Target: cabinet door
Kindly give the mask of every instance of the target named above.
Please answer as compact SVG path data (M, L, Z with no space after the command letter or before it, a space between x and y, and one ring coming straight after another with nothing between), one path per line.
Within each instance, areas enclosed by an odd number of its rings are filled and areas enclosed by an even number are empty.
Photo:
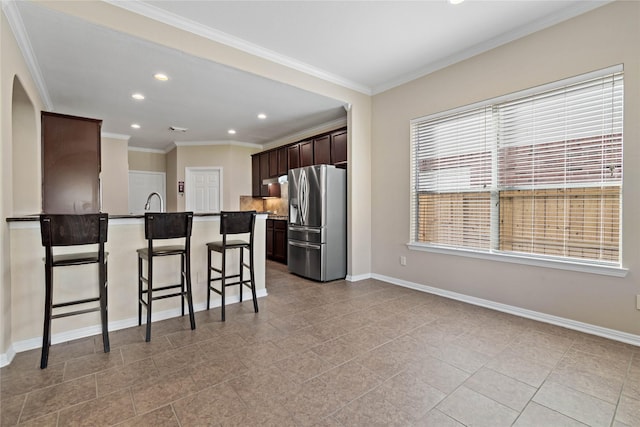
M287 263L287 222L282 220L274 220L273 243L273 259L280 262Z
M252 155L252 197L261 197L261 187L260 164L260 154Z
M288 147L282 147L277 150L278 152L278 176L286 175L288 172Z
M41 117L42 147L42 194L43 204L42 208L44 213L70 214L95 213L100 212L100 186L99 177L101 165L100 147L101 141L100 131L102 120L97 120L46 112L42 112Z
M278 177L278 152L277 150L273 150L269 152L269 177L272 178Z
M294 145L288 147L288 168L290 169L294 169L300 167L300 147L299 143Z
M313 148L313 139L308 141L304 141L299 144L300 148L300 167L309 166L314 165Z
M263 153L260 153L259 157L260 161L260 181L261 189L260 194L263 198L269 196L269 190L268 186L263 184L262 180L270 178L269 171L269 155L268 151Z
M313 147L314 155L314 164L331 164L331 135L327 135L322 137L314 139Z
M332 134L331 143L331 163L335 165L347 162L347 131L343 130Z
M266 221L266 257L272 260L274 253L274 220L268 219Z

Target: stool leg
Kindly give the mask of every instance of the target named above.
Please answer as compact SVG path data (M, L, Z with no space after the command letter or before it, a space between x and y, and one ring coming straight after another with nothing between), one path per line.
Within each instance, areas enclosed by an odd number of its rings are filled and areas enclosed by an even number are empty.
M249 249L250 268L249 266L250 275L250 279L254 308L254 312L258 314L258 304L257 300L255 280L254 267L254 262L253 249L251 246Z
M239 294L240 304L243 300L243 291L244 283L243 277L244 269L243 252L243 248L239 248L240 253L239 258L239 266L240 270L239 273L240 289Z
M190 255L188 249L187 252L184 256L185 262L185 271L186 277L183 276L183 279L186 279L186 289L190 321L190 325L192 330L196 329L192 297L191 275L190 262ZM183 302L184 300L184 292L183 294ZM184 309L184 302L183 304L183 311Z
M212 252L208 247L207 249L207 310L211 309L210 308L211 286L211 269L212 265L211 264L212 256L211 252Z
M142 281L143 267L142 262L143 264L142 258L140 255L138 258L138 323L139 327L141 325L142 315L141 311L142 309Z
M186 263L185 254L180 254L181 260L181 315L184 316L185 312L185 281Z
M42 370L47 367L50 342L52 310L52 282L53 276L52 267L48 262L45 266L45 304L44 317L43 340L41 356L41 362L40 366Z
M227 250L223 249L222 254L222 269L221 267L222 272L221 283L222 284L221 291L221 317L222 321L225 321L225 303L226 281L226 251Z
M105 259L105 263L100 263L99 269L100 281L99 285L100 287L100 306L102 329L102 333L104 353L108 353L110 350L110 346L108 332L108 311L107 288L108 284L107 271L107 263Z
M147 262L148 271L147 274L147 313L146 334L145 341L149 342L151 338L151 325L152 303L152 285L153 267L152 256L150 253Z

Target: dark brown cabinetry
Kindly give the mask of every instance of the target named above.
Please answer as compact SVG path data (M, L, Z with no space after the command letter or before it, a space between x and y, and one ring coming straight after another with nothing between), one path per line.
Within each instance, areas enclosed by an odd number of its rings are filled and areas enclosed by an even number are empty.
M314 165L314 143L313 139L308 141L304 141L299 143L300 151L300 167L309 166Z
M346 164L347 160L347 130L343 130L333 133L331 136L331 164L338 165L342 165Z
M290 169L294 169L300 167L300 148L299 144L295 144L293 145L288 147L288 168Z
M329 133L321 134L309 139L256 154L252 155L252 196L257 197L280 197L280 184L262 185L263 180L276 178L287 174L289 169L320 164L332 164L345 169L347 165L347 129L343 128Z
M267 258L278 262L287 263L287 221L285 220L267 219L266 228L266 254Z
M86 213L95 213L100 212L100 185L99 176L101 168L101 138L100 134L102 121L98 120L46 112L41 112L42 151L42 209L44 213L63 214Z
M278 167L278 161L279 159L277 150L273 150L275 151L271 151L268 153L269 159L269 177L272 178L276 178L279 176L278 173L279 168Z
M282 147L277 150L278 154L278 176L287 175L289 167L288 166L288 147L284 146L286 147Z
M319 138L314 139L313 152L314 150L314 164L331 164L331 135L326 135Z

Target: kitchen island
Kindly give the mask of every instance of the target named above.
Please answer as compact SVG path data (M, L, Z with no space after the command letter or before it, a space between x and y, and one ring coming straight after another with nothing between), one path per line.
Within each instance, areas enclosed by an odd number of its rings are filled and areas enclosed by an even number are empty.
M44 315L44 249L41 242L39 215L7 218L9 224L11 281L1 286L11 286L10 317L10 326L12 347L9 353L18 352L40 347ZM109 218L107 249L108 254L108 310L110 331L121 329L137 325L137 249L147 246L144 234L144 215L115 215ZM219 232L220 214L194 214L191 248L192 291L195 311L206 310L207 284L207 259L206 242L222 239ZM76 299L97 295L97 267L93 265L56 269L54 279L54 302ZM100 320L98 312L57 319L52 323L52 344L100 333ZM267 214L258 214L256 220L254 253L256 289L258 297L266 296L265 279L265 230ZM179 271L175 257L154 259L154 283L179 283ZM179 298L154 301L153 321L180 316ZM227 289L227 304L238 302L238 286ZM238 256L228 256L228 269L235 272L238 267ZM220 306L220 298L212 292L212 307ZM78 251L79 247L59 248L58 253ZM244 292L244 298L251 304L251 292ZM3 359L12 359L12 354L5 354ZM171 244L170 240L162 243Z

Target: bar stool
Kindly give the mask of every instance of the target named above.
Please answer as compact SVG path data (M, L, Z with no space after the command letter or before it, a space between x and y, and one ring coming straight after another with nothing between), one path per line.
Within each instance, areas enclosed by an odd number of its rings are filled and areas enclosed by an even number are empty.
M208 266L207 289L207 309L210 309L210 301L211 291L221 295L222 321L225 321L225 290L227 286L240 285L240 303L243 299L242 294L243 286L249 287L252 292L254 311L258 313L258 307L255 284L254 263L254 234L256 211L222 211L220 215L220 233L222 237L222 241L207 242ZM239 273L227 276L226 265L227 250L234 250L239 249ZM212 252L222 253L222 260L220 268L212 265ZM228 235L248 234L248 240L228 240ZM244 263L244 249L249 251L249 264ZM218 281L222 282L220 289L216 289L212 284ZM245 279L244 272L245 268L249 269L249 278ZM220 275L220 277L212 278L212 271ZM227 280L235 278L239 279L228 283Z
M110 352L108 331L107 286L107 254L104 247L107 240L108 214L104 213L71 215L56 214L40 214L40 223L42 244L45 248L45 307L43 341L40 368L45 369L48 363L49 348L51 343L51 323L52 319L87 313L100 310L104 353ZM53 268L60 267L73 266L98 263L98 277L99 297L80 299L53 304ZM68 253L54 255L53 247L85 245L94 245L98 245L97 252ZM56 314L52 314L55 309L99 301L99 306L71 311L62 311Z
M181 295L181 301L182 317L185 313L184 309L185 295L188 303L191 330L196 328L193 307L191 286L190 249L190 241L192 230L193 212L179 212L177 213L145 213L145 238L148 242L148 246L137 250L138 256L138 324L141 325L142 317L142 305L146 307L147 311L146 326L146 341L149 342L151 337L151 325L152 301ZM181 259L181 281L177 284L165 285L153 288L153 257L180 255ZM176 239L184 237L184 245L154 246L154 240ZM147 260L147 276L143 276L143 260ZM163 291L180 288L180 292L168 293ZM161 292L158 296L152 296L156 291ZM143 289L143 283L147 283L146 289Z

